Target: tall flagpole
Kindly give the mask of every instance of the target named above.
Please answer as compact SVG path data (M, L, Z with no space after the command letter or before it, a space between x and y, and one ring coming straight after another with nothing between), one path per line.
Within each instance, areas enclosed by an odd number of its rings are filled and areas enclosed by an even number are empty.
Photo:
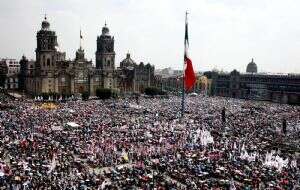
M185 50L184 55L183 69L182 80L182 94L181 109L181 119L183 119L185 110L185 58L186 54L185 56L186 52L186 35L185 33L184 43L184 48L185 48L184 52ZM186 10L185 21L185 27L186 27L188 26L186 26L187 24L187 17L188 13ZM185 32L187 32L186 29L186 28L185 28Z

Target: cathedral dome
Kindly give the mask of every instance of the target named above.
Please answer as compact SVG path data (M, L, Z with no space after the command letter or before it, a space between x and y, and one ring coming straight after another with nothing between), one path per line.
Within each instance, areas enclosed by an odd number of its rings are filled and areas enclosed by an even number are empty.
M43 22L42 23L42 29L44 30L48 30L50 28L50 24L47 20L47 18L45 15L45 18Z
M252 61L247 65L246 72L249 73L257 73L257 66L252 58Z
M122 62L121 60L120 67L122 68L127 67L131 67L135 65L136 64L131 58L129 53L127 53L126 57Z

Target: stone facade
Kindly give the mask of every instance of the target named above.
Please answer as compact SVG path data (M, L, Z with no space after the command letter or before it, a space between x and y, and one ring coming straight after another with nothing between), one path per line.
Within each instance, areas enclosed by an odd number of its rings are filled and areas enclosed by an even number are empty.
M163 90L176 93L181 93L182 91L183 82L182 79L183 79L182 74L178 74L178 75L169 76L165 77L160 77L156 79L157 81L156 85L157 87L162 89ZM208 84L207 77L202 75L202 74L197 73L196 76L196 80L194 85L191 91L189 92L203 93L205 94L206 93ZM157 78L160 75L156 75Z
M45 16L45 19L42 23L42 28L37 34L36 62L28 61L24 56L20 62L21 64L20 80L21 87L31 94L36 95L44 93L55 93L68 95L75 94L79 94L84 92L88 92L92 95L95 95L97 88L108 88L127 91L142 91L146 86L150 86L151 82L154 78L154 67L149 64L145 65L134 65L133 69L126 67L121 67L115 70L115 62L114 39L109 33L109 29L106 24L102 29L102 34L97 37L96 67L93 66L92 61L88 61L85 57L84 49L80 46L76 53L74 60L65 60L66 53L58 51L57 37L55 32L50 29L50 24ZM128 88L123 88L125 83ZM80 34L80 40L82 37L81 32Z
M222 96L236 98L259 100L269 101L281 103L300 104L300 75L294 75L286 74L288 75L265 74L242 74L235 70L230 73L206 72L205 74L211 81L210 90L210 95Z
M136 62L132 60L129 53L128 53L123 61L121 61L120 66L118 69L119 73L119 89L124 92L144 92L145 88L156 85L154 83L155 78L154 77L154 70L155 70L154 66L150 65L150 63L146 64L145 65L142 61L140 64L136 64Z
M4 88L6 79L7 78L8 68L5 62L1 60L0 61L0 87L3 88Z
M18 61L14 59L2 59L1 61L0 59L1 68L0 75L1 85L4 89L11 90L15 90L19 88L18 74L20 70L20 66Z
M17 90L19 88L18 75L16 74L12 75L10 75L6 77L5 82L4 88L8 90Z

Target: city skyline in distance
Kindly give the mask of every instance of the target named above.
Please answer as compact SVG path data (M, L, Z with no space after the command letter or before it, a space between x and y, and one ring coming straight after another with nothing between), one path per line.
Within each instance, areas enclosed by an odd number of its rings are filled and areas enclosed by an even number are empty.
M83 45L88 59L92 59L95 65L96 37L101 34L101 30L106 20L111 35L115 36L116 66L125 58L127 52L131 53L131 57L137 62L143 62L153 64L158 69L169 67L176 69L182 69L183 62L184 22L185 11L189 10L190 53L195 70L200 71L211 70L215 68L219 70L230 71L234 69L245 72L247 64L254 58L260 72L289 73L300 73L300 45L299 41L300 35L300 27L295 24L300 15L297 10L299 2L288 0L284 2L277 0L271 2L264 0L260 1L256 0L250 2L242 1L238 2L227 0L222 2L212 1L192 1L186 2L166 0L162 1L131 0L127 1L114 0L109 2L92 0L88 1L44 1L32 0L24 2L16 0L6 2L0 2L0 23L2 27L0 38L1 44L5 44L0 47L0 58L6 57L20 59L23 54L30 58L35 59L36 33L41 27L41 23L46 12L52 30L56 31L61 51L66 52L67 58L73 59L76 51L79 47L79 35L81 27L83 38Z

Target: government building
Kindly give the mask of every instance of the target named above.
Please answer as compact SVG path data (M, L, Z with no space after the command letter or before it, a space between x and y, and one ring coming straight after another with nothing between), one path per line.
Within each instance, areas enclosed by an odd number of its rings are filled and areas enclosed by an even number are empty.
M300 75L292 74L279 74L257 73L257 66L253 59L248 65L247 64L246 73L241 73L235 70L229 73L225 73L221 72L211 71L204 73L208 79L209 83L209 95L216 96L222 96L226 97L246 99L255 100L270 101L278 103L282 103L295 104L300 105Z
M97 88L107 88L114 89L122 93L143 92L145 88L153 85L154 75L154 66L142 63L138 64L132 60L129 53L124 60L120 63L120 67L116 68L115 64L114 37L110 35L110 31L106 24L102 29L101 35L97 37L96 43L97 47L95 56L96 60L95 67L92 62L86 59L84 48L80 45L73 60L66 60L66 53L58 50L57 36L55 31L51 30L50 25L46 17L41 26L41 30L37 32L36 61L30 61L24 55L20 62L19 85L21 90L33 95L39 95L43 93L55 93L67 95L76 94L80 94L84 92L88 92L94 96ZM81 33L79 38L82 38Z

